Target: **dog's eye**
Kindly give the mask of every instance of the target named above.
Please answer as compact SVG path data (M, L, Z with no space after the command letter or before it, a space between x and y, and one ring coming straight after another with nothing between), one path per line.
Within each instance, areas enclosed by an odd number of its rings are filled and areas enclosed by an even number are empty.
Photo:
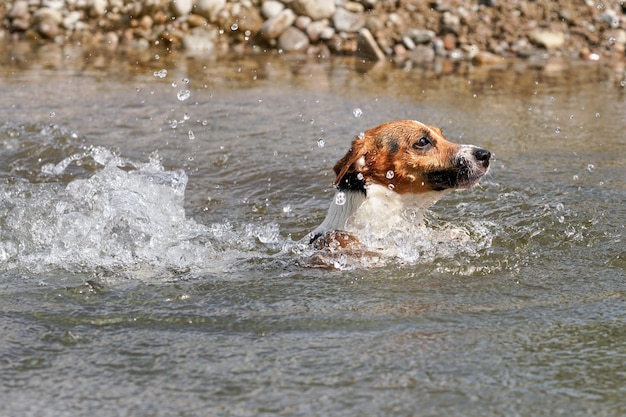
M416 149L423 150L429 147L433 144L431 139L425 136L419 139L414 143L413 147Z

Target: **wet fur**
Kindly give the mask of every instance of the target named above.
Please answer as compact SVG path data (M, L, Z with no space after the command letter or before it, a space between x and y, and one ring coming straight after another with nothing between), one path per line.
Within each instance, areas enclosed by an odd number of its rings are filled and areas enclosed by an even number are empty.
M471 145L460 145L447 141L440 129L415 121L405 120L386 123L362 133L354 139L349 150L334 166L336 177L334 184L343 200L343 204L332 203L326 219L310 236L310 242L316 249L335 251L348 250L352 252L365 251L359 240L358 231L361 224L371 224L379 219L382 224L389 217L397 214L406 207L427 207L452 190L472 187L488 170L491 153Z

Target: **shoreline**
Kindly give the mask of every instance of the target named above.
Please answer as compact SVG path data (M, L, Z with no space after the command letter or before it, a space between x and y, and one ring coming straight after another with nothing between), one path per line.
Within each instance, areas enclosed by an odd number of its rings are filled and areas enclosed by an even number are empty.
M8 45L25 40L35 44L79 45L86 48L131 49L173 52L177 51L219 57L273 52L304 54L314 57L355 56L367 61L390 61L396 65L427 65L439 61L480 64L499 64L511 59L540 60L555 58L605 62L624 62L626 47L626 3L615 0L601 2L583 1L574 5L567 1L538 0L534 1L475 0L470 3L458 0L424 2L416 0L392 2L381 0L344 1L340 0L250 0L238 1L216 0L48 0L40 1L12 0L0 5L0 40Z

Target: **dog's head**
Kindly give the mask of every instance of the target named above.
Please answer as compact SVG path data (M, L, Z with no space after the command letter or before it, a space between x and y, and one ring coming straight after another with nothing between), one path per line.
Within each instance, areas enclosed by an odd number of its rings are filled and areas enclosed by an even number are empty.
M488 171L491 155L489 151L470 145L460 145L449 142L444 137L440 129L414 121L397 121L386 123L366 131L355 138L348 152L334 167L336 175L335 185L341 190L357 190L365 192L367 184L381 184L400 194L415 194L432 191L440 191L470 187L478 183L479 179Z

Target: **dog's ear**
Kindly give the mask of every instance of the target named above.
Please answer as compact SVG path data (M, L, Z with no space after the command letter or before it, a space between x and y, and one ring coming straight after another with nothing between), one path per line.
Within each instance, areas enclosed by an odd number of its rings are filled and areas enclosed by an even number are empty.
M337 186L344 177L347 174L355 172L364 172L368 166L366 162L368 153L368 148L366 145L366 140L361 137L357 137L352 143L351 147L343 158L340 159L334 167L334 171L337 176L333 185Z

